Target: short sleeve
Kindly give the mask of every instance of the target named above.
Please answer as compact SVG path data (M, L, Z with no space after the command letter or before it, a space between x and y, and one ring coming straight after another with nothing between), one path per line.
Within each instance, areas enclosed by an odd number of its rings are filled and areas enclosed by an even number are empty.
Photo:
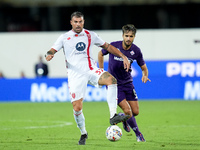
M143 55L140 49L138 49L138 53L139 51L138 56L136 59L138 65L141 66L145 64L145 62L143 58Z
M100 38L97 34L93 32L94 34L94 45L99 46L97 47L101 46L105 44L105 41Z
M63 35L64 34L60 35L56 41L51 48L52 48L58 51L62 48L63 48Z

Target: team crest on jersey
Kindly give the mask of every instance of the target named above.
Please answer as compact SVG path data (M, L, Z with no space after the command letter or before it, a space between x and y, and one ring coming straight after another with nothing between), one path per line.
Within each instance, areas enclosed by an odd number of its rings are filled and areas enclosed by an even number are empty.
M76 44L76 48L78 51L82 51L85 50L86 46L86 44L82 42L80 42Z
M134 51L131 51L130 54L133 55L135 54Z
M71 95L74 100L76 96L75 93L72 93Z

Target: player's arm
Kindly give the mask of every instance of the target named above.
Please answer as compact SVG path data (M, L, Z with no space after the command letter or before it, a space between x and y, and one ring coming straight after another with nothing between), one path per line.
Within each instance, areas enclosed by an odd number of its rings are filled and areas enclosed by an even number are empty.
M126 68L127 73L130 67L130 63L127 57L122 53L115 47L107 43L106 43L102 46L100 46L108 51L108 52L113 54L119 57L123 58L124 68L125 70Z
M47 52L45 56L46 60L49 61L54 57L54 55L57 51L52 48L48 51Z
M141 79L143 83L147 83L145 82L150 81L151 83L151 81L148 77L148 69L146 65L147 64L145 64L141 66L142 74L142 79Z
M98 58L99 68L104 68L104 57L102 51L100 50L98 54Z

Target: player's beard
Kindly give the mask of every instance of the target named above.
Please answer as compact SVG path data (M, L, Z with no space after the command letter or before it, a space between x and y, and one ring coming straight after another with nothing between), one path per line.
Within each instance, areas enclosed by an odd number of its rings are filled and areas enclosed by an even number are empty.
M124 46L127 48L129 48L132 43L130 42L132 41L124 41ZM128 43L127 44L127 42L128 42ZM128 44L129 43L131 44Z
M80 33L82 30L82 28L80 27L76 27L75 30L76 33Z

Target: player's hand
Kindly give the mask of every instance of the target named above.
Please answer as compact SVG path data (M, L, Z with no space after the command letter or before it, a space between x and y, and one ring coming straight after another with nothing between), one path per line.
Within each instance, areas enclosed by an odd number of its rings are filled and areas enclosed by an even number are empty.
M146 83L147 81L151 82L151 80L146 76L142 76L142 79L141 79L143 83Z
M123 55L122 59L123 58L124 69L127 71L125 72L128 72L130 67L130 63L127 57Z
M55 56L53 55L47 55L46 58L47 61L49 61Z

